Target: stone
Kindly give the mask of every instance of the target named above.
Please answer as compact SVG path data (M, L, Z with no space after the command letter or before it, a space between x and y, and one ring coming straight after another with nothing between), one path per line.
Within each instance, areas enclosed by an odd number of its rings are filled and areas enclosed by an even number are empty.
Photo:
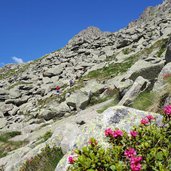
M171 37L170 39L167 46L167 50L165 56L166 63L167 63L171 62Z
M6 126L7 122L6 118L0 118L0 129L1 129Z
M78 110L82 109L82 110L86 108L89 103L90 97L86 94L81 91L76 91L76 92L70 95L66 100L67 105L72 107Z
M91 93L90 92L90 90L92 94L97 94L95 93L101 94L103 91L104 93L105 87L106 89L105 85L100 83L95 80L91 80L87 81L87 82L84 87L84 88L79 89L81 90L81 91L86 93L87 94Z
M130 105L133 101L139 94L147 89L149 85L149 81L140 76L135 80L135 81L132 86L125 94L118 104L119 105L126 105L126 106Z
M0 102L2 102L9 98L9 94L6 90L2 89L0 89Z
M56 76L61 74L63 70L63 67L60 65L57 66L52 68L51 68L45 71L43 74L44 77L51 77Z
M4 102L7 104L11 104L11 103L17 106L19 106L27 102L30 97L28 96L24 96L24 97L16 99L9 99Z
M159 74L157 80L154 85L153 90L154 91L158 91L158 92L163 89L164 89L165 86L167 82L167 80L166 82L167 78L171 77L171 62L169 63L167 63L163 68Z
M156 62L158 63L153 63L149 61L149 62L144 60L140 60L138 61L129 69L127 73L127 77L125 77L133 80L134 80L139 76L141 76L146 79L150 80L154 80L158 75L162 69L164 65L164 61Z

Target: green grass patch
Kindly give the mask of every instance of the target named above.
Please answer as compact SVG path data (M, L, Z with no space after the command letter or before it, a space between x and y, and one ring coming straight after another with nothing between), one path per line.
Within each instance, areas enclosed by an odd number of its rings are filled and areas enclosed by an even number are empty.
M117 89L112 89L108 88L105 92L105 95L102 97L100 97L100 94L102 93L98 92L97 93L92 95L89 105L90 106L104 102L111 99L116 99L114 100L118 101L119 95L119 93Z
M42 143L46 141L52 136L52 132L51 131L47 131L49 132L46 132L43 136L39 137L36 143L35 144L36 147L37 145Z
M113 100L109 103L105 105L96 111L100 114L104 112L104 111L110 107L117 105L118 101L114 99L115 100Z
M0 136L0 158L1 158L7 155L8 153L9 152L21 147L25 145L26 145L27 142L25 141L11 141L10 138L12 138L18 135L21 135L21 132L17 131L13 131L13 132L2 133Z
M159 40L152 45L148 48L144 48L146 49L142 50L142 54L147 55L151 54L154 50L155 49L159 48L159 51L157 52L157 56L160 57L162 53L166 50L167 42L168 42L168 38L164 39Z
M32 159L26 161L22 167L21 166L20 171L54 171L58 163L63 156L63 154L61 148L55 147L51 148L48 146L46 146L43 150L42 148L42 152L33 158L30 158Z
M90 72L85 76L84 77L84 78L89 79L93 79L95 78L101 80L110 79L108 78L114 77L127 71L137 60L137 55L133 55L131 56L123 62L121 63L114 63L110 64L107 66L103 68L95 70Z
M154 104L155 94L151 92L142 92L134 101L131 106L131 107L141 110L148 111L149 107L153 105Z
M17 76L22 73L30 67L30 64L29 63L19 66L19 68L14 69L10 69L6 71L2 71L0 76L0 80L3 79L5 79L13 76Z
M7 132L0 135L0 142L7 142L9 139L14 137L18 135L21 135L21 132L17 131L12 131L14 132Z

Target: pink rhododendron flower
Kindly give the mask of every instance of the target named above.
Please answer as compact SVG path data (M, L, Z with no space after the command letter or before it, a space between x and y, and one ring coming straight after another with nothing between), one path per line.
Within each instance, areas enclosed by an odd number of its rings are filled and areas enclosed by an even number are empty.
M113 132L111 128L107 128L105 131L105 136L112 136L113 134Z
M73 164L75 161L73 156L69 156L68 158L68 162L69 164Z
M132 137L136 137L138 134L138 132L134 131L130 131L130 133Z
M170 116L171 114L171 105L168 105L163 108L165 114Z
M131 157L136 155L136 150L134 148L130 148L126 150L125 149L124 155L129 158L131 158Z
M156 119L151 115L147 115L146 117L149 121L154 120Z
M142 158L142 156L132 156L130 162L132 164L139 164L137 163L141 162Z
M147 118L143 118L141 121L141 124L145 125L149 123L149 120Z
M131 165L130 168L131 166L131 171L140 171L141 169L141 164L139 163L137 164L131 164Z
M121 130L116 130L114 131L113 132L113 137L115 138L123 136L123 131Z

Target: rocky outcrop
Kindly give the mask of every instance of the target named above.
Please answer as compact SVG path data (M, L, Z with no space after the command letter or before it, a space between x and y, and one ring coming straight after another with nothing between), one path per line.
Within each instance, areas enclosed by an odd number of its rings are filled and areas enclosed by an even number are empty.
M158 78L155 84L154 83L153 91L159 91L163 89L167 82L167 80L171 75L171 62L169 63L163 67L163 68L158 76Z
M171 62L171 38L168 43L167 49L165 57L166 63L167 63Z
M129 106L139 94L147 89L149 85L149 81L140 76L135 80L135 81L131 88L129 89L123 97L118 104L121 105Z
M68 106L78 110L83 109L85 109L89 103L90 97L89 98L88 94L86 94L80 91L78 91L76 92L70 96L66 99L66 102Z

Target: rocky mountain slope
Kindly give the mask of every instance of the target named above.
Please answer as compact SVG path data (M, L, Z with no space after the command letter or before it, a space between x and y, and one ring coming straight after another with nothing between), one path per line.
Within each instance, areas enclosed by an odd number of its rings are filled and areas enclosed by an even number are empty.
M13 145L13 149L2 142L2 150L0 147L0 164L2 170L9 171L18 170L25 160L37 155L46 145L62 147L63 153L69 152L75 146L82 146L89 136L103 136L96 134L106 126L111 125L106 119L106 110L101 116L96 111L102 112L110 106L121 105L131 107L135 107L135 102L138 97L145 92L159 94L163 88L167 86L165 78L171 76L171 0L165 0L162 4L155 7L151 7L146 10L137 21L130 23L128 27L122 29L117 32L103 32L99 29L95 27L90 27L82 31L72 38L65 47L52 53L31 62L19 65L11 64L0 69L0 134L2 135L6 132L18 131L20 135L12 136L9 142L20 142L20 145ZM129 113L135 110L130 108L116 106L113 111L107 110L108 112L115 116L113 121L117 126L128 127L129 123L125 123L125 115L130 119ZM162 104L171 103L171 95L166 91L161 96ZM61 87L61 92L59 98L56 94L55 88L57 85ZM53 135L42 141L41 139L49 130ZM60 163L56 170L59 171L65 170L66 165ZM147 109L158 113L158 108L153 106ZM71 79L75 81L72 87L68 86ZM146 115L146 112L136 110L138 114ZM84 133L84 138L80 140L80 136ZM95 132L91 129L98 128Z

